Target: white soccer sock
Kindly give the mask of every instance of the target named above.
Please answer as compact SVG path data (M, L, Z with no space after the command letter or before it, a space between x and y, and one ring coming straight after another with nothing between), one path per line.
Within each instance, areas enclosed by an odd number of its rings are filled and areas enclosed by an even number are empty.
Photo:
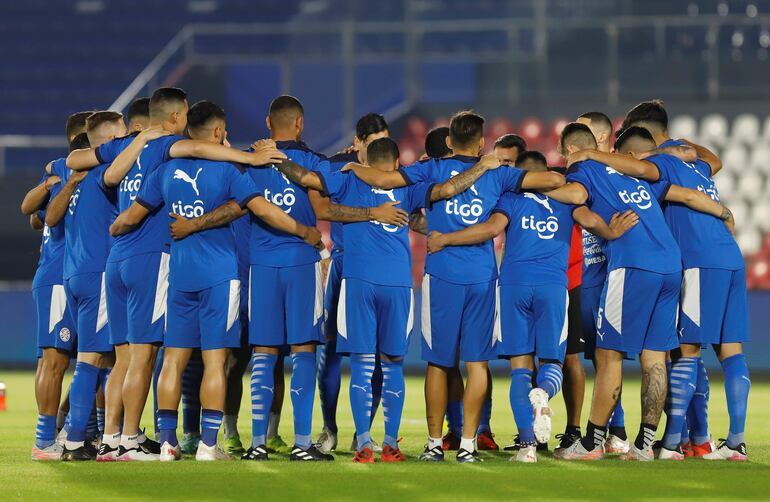
M124 448L128 449L137 448L139 441L139 434L128 435L124 434L120 436L120 443Z
M269 417L268 427L267 434L267 438L268 440L278 435L278 429L280 421L280 413L276 413L270 412Z
M227 439L233 437L239 437L237 426L238 415L224 415L223 420L224 438Z
M438 447L442 447L443 442L442 438L435 438L429 437L428 448L431 449Z
M460 446L461 449L465 449L467 451L472 452L476 450L475 443L475 437L469 439L467 438L462 437L461 439Z
M84 441L75 441L67 440L65 443L65 448L68 450L73 451L83 446L84 446Z
M115 434L104 434L102 437L102 443L106 444L111 448L116 448L120 445L121 436L120 432Z

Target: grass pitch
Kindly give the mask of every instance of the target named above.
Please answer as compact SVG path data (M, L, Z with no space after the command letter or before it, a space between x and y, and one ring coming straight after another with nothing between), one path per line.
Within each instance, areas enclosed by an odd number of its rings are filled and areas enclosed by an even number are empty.
M353 500L475 500L498 499L581 500L616 499L670 500L678 498L757 500L770 498L770 383L754 382L750 399L747 442L751 463L743 464L688 460L684 462L627 463L612 459L595 463L570 463L553 460L549 454L541 454L536 465L511 464L508 453L482 453L484 464L457 465L451 455L444 464L428 464L415 461L426 440L422 383L420 376L407 379L407 398L401 430L403 450L411 460L402 464L353 465L347 449L353 432L345 376L339 409L340 447L334 463L312 464L289 463L285 456L273 455L269 463L240 462L197 463L189 458L177 463L34 463L29 456L37 421L32 372L3 372L0 377L8 385L8 411L0 413L0 494L3 498L84 500L163 499ZM508 403L508 381L504 378L495 379L492 427L501 446L509 441L516 430ZM727 416L721 381L713 379L710 422L714 437L723 437L727 429ZM631 381L624 385L624 403L629 434L635 436L639 419L639 382ZM245 396L239 426L244 444L250 440L249 396ZM280 432L289 443L293 437L290 400L287 395ZM564 410L561 395L553 401L555 433L564 427ZM382 421L380 412L373 431L375 438L382 438ZM314 431L321 429L320 411L316 404ZM144 425L151 431L151 413L145 412Z

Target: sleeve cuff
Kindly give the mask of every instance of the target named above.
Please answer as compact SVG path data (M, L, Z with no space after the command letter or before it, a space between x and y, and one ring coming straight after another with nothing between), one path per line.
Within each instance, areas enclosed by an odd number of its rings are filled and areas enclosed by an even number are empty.
M99 146L94 149L94 153L97 160L99 164L101 164L105 163L102 156L100 152L101 146Z
M153 205L146 201L138 197L136 197L135 202L152 212L160 206L160 204L156 205Z
M414 181L409 177L405 170L406 169L398 169L399 174L401 175L405 182L407 186L409 185L413 185Z
M428 186L425 195L424 207L428 209L432 209L433 203L431 200L431 196L433 188L437 185L433 183ZM404 178L407 179L409 178Z
M522 171L515 186L514 185L513 192L516 193L520 193L526 174L526 171Z
M658 200L659 204L661 204L665 201L668 191L670 190L671 184L670 182L664 182L664 188L660 190L660 195L659 193Z
M511 217L509 213L503 209L501 208L496 208L494 209L493 209L490 215L493 214L497 213L501 214L507 218L510 224L511 218Z
M316 173L319 178L322 188L321 194L326 197L330 197L329 191L328 190L328 186L325 178L325 174L320 172L316 172Z
M240 200L239 205L241 209L245 209L249 202L260 195L258 192L253 192L255 193L250 194L241 201Z

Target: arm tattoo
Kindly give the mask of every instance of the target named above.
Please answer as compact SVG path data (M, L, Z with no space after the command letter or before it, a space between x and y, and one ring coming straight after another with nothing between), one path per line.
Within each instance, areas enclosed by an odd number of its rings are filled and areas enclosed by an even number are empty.
M724 206L723 207L722 212L719 218L722 220L729 220L733 218L733 217L732 213L728 207Z
M427 220L424 215L420 212L415 212L410 215L410 219L409 228L413 231L423 235L427 235Z
M296 184L302 184L301 181L304 176L308 171L303 167L285 158L280 164L276 164L277 169L288 178L288 179Z
M473 185L478 178L487 170L481 163L475 165L471 168L449 179L448 182L452 189L452 195L456 195L463 192Z
M221 205L212 211L195 218L195 220L200 230L204 230L225 225L246 214L246 211L242 210L235 202L229 202Z
M329 211L330 221L341 222L345 223L354 222L369 221L370 217L370 207L353 207L331 203L329 206Z
M642 423L657 425L658 424L665 404L667 392L667 375L664 363L656 363L647 368L643 368L642 391Z

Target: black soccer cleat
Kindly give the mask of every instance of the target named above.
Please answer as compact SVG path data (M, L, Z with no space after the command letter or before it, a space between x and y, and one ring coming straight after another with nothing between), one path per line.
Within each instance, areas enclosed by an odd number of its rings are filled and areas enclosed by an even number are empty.
M241 460L260 461L269 461L268 450L264 444L255 447L251 447L242 455Z
M334 461L334 457L332 455L321 452L316 445L312 445L306 449L303 449L295 445L292 449L289 459L291 461Z
M435 447L431 449L426 445L423 453L419 457L419 461L438 462L444 462L444 453L443 449L441 445Z
M581 440L583 438L579 435L571 432L566 432L563 434L558 434L555 436L558 441L559 439L559 445L556 447L559 449L565 449L570 447L574 443ZM540 451L540 444L538 444L537 450Z
M138 444L148 453L153 454L160 455L160 443L149 438L146 437L145 441Z
M63 461L91 461L96 460L98 451L91 443L86 441L82 446L73 450L68 450L65 445L61 459Z
M483 461L479 456L478 450L471 452L463 448L457 450L456 461L459 463L468 463L481 462Z

